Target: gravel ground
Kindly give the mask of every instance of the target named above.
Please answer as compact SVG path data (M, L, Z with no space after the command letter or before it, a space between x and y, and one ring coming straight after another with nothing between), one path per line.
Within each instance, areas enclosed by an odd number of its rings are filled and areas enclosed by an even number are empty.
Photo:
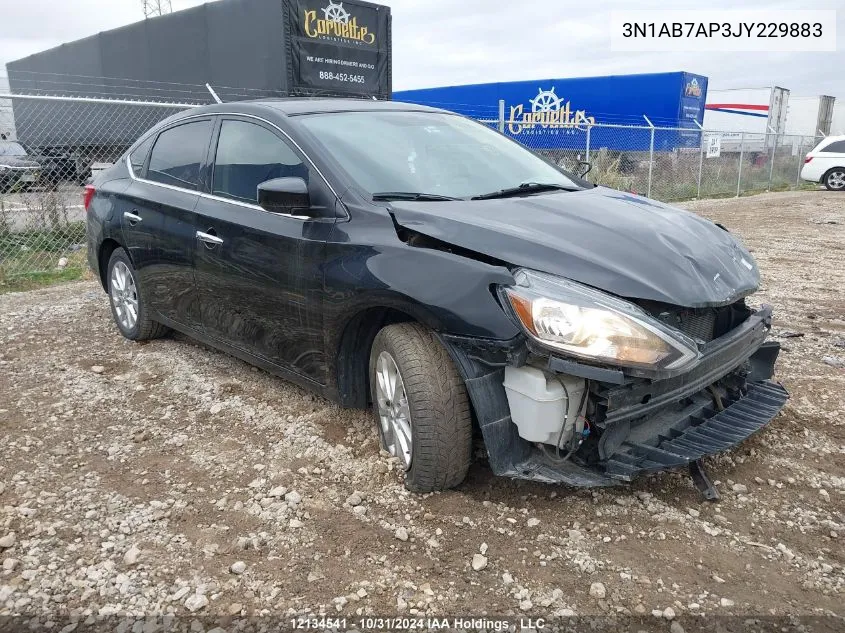
M343 410L299 388L180 335L142 345L122 340L112 323L106 298L94 280L0 297L0 615L19 614L60 630L65 624L117 613L234 616L320 614L348 617L350 627L358 615L495 615L523 617L639 615L673 633L714 616L845 616L845 425L845 297L845 196L818 191L699 202L686 205L737 232L753 250L763 272L763 287L754 300L776 306L774 333L784 345L777 371L793 397L770 427L730 453L707 460L724 498L719 503L704 502L683 472L642 478L630 487L581 490L494 478L482 459L472 466L467 482L455 491L418 496L405 491L394 459L379 451L369 412Z

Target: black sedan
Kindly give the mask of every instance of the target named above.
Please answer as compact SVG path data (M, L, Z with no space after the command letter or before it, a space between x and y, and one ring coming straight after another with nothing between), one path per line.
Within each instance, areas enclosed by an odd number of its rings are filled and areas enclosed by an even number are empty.
M772 319L771 307L752 308L744 301L760 284L753 256L727 230L705 219L645 198L593 185L556 167L498 132L449 112L395 102L289 99L206 106L175 115L141 137L117 164L99 175L86 190L89 262L109 296L115 323L124 337L140 341L178 330L351 407L372 407L382 445L404 466L408 488L427 492L459 485L468 470L474 431L481 434L493 472L513 477L586 486L615 484L645 472L688 465L704 494L716 494L700 467L701 457L730 448L767 424L786 402L787 392L771 378L779 346L765 341Z
M60 148L42 148L33 150L18 142L5 140L0 142L0 193L18 190L25 190L36 185L54 189L64 181L82 184L90 173L90 169L83 169L79 161L72 153Z
M72 151L59 147L44 147L36 149L29 148L29 158L39 164L41 169L39 184L49 188L54 189L64 182L80 185L84 183L90 175L90 167L85 166L84 162Z
M25 149L21 144L11 141L0 141L0 193L5 193L17 189L24 189L36 184L39 180L41 172L41 164L30 157Z

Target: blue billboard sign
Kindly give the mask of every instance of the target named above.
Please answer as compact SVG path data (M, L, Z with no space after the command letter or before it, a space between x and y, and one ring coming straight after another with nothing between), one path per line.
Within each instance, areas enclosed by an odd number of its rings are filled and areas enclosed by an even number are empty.
M703 120L707 83L707 77L684 72L553 79L454 86L394 92L394 100L423 104L454 111L477 119L497 119L499 100L505 102L505 133L538 149L579 149L585 147L587 130L590 128L590 147L620 150L649 150L651 133L593 125L645 126L647 117L655 127L683 128L681 130L655 130L655 150L662 151L683 147L698 147L700 139L699 125Z

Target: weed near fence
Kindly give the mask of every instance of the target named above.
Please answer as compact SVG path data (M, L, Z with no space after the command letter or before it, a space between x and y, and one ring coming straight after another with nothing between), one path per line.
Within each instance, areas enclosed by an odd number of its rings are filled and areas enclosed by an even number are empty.
M29 289L49 283L79 279L84 275L87 266L85 246L85 224L81 220L54 225L50 228L13 231L0 225L0 292Z

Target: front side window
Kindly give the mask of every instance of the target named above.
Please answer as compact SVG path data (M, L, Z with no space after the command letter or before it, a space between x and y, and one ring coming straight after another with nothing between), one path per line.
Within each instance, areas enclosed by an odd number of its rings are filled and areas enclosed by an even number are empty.
M569 176L498 132L459 116L438 112L374 111L370 112L342 112L299 116L299 121L365 191L371 194L383 192L420 192L458 198L467 198L530 183L550 184L569 189L589 188L593 186L573 176Z
M248 203L257 203L257 188L259 184L268 180L284 177L299 177L308 180L307 168L294 151L284 141L269 130L257 124L236 120L223 120L217 148L213 175L212 194Z
M840 153L845 154L845 141L835 141L819 150L824 153Z
M130 153L130 163L135 176L141 176L141 171L147 158L155 136L154 135L144 141Z
M211 130L211 120L207 120L183 124L166 130L159 135L151 154L146 177L150 180L170 185L194 190L198 189L200 172L200 167L205 157Z

